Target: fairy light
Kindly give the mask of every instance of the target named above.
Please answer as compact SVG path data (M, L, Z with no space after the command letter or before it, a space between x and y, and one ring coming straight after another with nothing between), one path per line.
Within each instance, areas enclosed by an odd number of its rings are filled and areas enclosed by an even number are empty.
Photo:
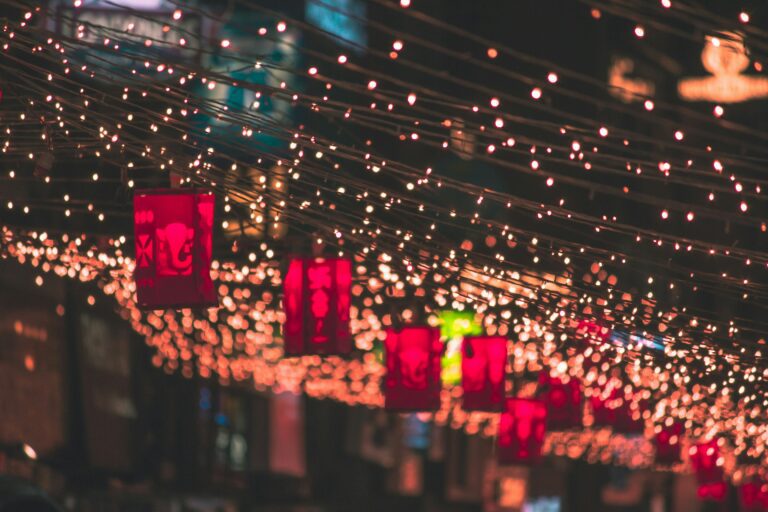
M632 349L614 350L609 343L592 344L598 362L607 362L617 356L616 364L627 362L627 377L642 382L643 389L667 406L672 400L660 392L657 394L660 385L671 386L672 381L681 390L675 400L703 400L699 393L686 386L703 375L717 375L716 371L709 369L730 360L728 358L755 355L752 346L718 348L725 352L707 355L707 363L692 372L704 352L718 345L708 343L697 338L707 338L702 333L719 329L722 333L724 324L709 324L709 319L691 318L684 308L666 311L662 305L648 306L644 313L631 312L631 309L612 308L616 305L626 306L623 302L645 307L645 301L657 301L658 291L651 288L653 281L648 279L648 288L632 294L626 300L614 301L612 291L603 292L609 282L612 289L618 285L614 277L611 283L610 269L627 263L627 255L601 256L593 272L589 272L589 285L568 277L568 285L578 284L572 293L577 294L583 303L569 299L569 293L551 293L553 284L549 280L526 288L522 283L527 277L509 273L507 263L515 247L528 247L535 252L531 256L533 262L543 262L548 257L540 248L552 243L551 257L568 265L599 253L587 244L572 244L548 241L540 244L540 239L515 230L493 218L483 218L483 213L458 207L442 211L439 199L421 202L418 210L426 221L422 230L417 224L406 233L402 226L388 225L376 215L379 210L400 209L401 214L411 211L407 196L400 196L377 184L349 180L342 188L339 184L328 184L333 193L342 189L347 197L366 197L366 212L370 205L370 217L365 219L366 224L346 226L341 215L333 232L323 233L317 238L347 241L344 250L354 250L355 242L349 242L364 237L376 238L378 247L370 245L360 251L373 259L382 248L393 249L390 254L396 254L395 249L411 261L397 269L397 262L387 261L391 269L386 274L371 270L370 261L361 264L370 267L359 273L356 283L368 283L369 280L391 283L394 289L401 290L417 287L422 294L431 300L433 293L435 302L475 310L488 330L509 332L513 339L512 345L518 365L518 352L526 370L557 369L561 373L567 372L591 385L599 377L582 365L578 357L566 357L566 352L554 349L545 355L539 347L539 342L551 336L550 342L556 337L569 336L567 325L581 311L590 315L597 314L585 306L583 310L579 306L605 301L607 311L623 312L616 314L616 325L635 323L635 315L657 313L659 319L665 319L667 314L679 315L681 321L664 326L671 334L670 338L680 337L666 350L663 356L657 356L658 364L668 364L665 370L662 366L652 376L633 370L629 363L649 356L641 351L635 354ZM266 246L242 256L237 264L225 257L213 267L225 307L215 314L202 312L139 312L133 303L130 272L133 262L113 243L107 251L99 249L92 253L100 258L86 255L85 238L73 237L71 244L49 245L48 247L59 247L62 256L31 256L34 251L40 251L42 242L25 241L18 246L8 245L15 259L22 258L26 263L35 258L36 262L46 258L57 274L83 280L96 280L96 277L83 278L79 269L87 269L89 275L98 277L104 293L114 297L137 331L141 333L156 352L153 362L169 371L180 371L184 376L194 375L194 372L209 377L216 375L224 381L242 380L251 381L260 389L302 389L312 396L332 397L348 403L380 405L380 393L377 391L382 368L365 353L360 361L330 363L345 379L331 379L317 376L324 373L318 364L286 361L279 357L280 339L279 338L280 309L275 298L279 293L280 273L275 261L264 261L264 257L270 260L276 255ZM497 251L493 265L486 265L468 282L462 281L455 289L423 288L425 282L432 282L433 275L417 275L419 266L425 261L412 255L415 246L409 243L411 238L420 239L431 232L439 232L448 225L436 220L441 215L449 216L456 225L466 224L473 229L477 225L485 227L495 240L509 242L505 248L503 242L492 250ZM537 156L531 160L530 169L538 171L540 165L550 175L545 178L546 187L553 187L556 177L568 175L558 169L569 160L590 171L597 181L598 173L604 172L606 166L600 161L603 156L615 157L622 147L636 155L642 150L634 150L636 142L633 133L616 130L618 140L594 140L594 126L600 126L597 120L587 130L563 124L560 133L562 143L531 141L532 138L523 125L518 144L513 151L530 152ZM74 107L64 101L64 108L86 117L90 123L92 116L106 127L98 143L99 158L103 161L117 158L115 150L125 151L127 156L137 149L153 155L147 159L155 169L159 161L163 162L161 170L189 168L190 176L185 179L191 183L209 185L219 193L222 173L217 174L216 164L198 148L208 147L205 136L216 132L208 128L198 133L192 127L181 126L180 133L172 134L197 147L194 151L201 154L187 160L176 155L177 163L170 164L170 155L163 155L162 160L154 160L160 151L160 143L133 141L113 124L102 121L109 119L100 113L90 113L87 104ZM352 154L352 147L326 141L302 129L294 128L290 140L296 158L289 173L291 185L295 182L298 191L301 187L316 188L316 196L303 202L290 200L287 211L305 216L305 211L319 219L326 218L322 212L330 211L329 193L313 185L324 182L317 178L335 165L334 173L342 177L345 166L353 160L342 155ZM160 137L165 130L173 129L181 118L182 107L193 113L194 109L205 109L210 107L181 87L193 81L213 90L215 87L237 87L222 80L203 79L200 75L188 74L184 67L172 62L156 62L148 58L147 69L170 73L171 66L185 80L183 83L174 79L174 86L150 84L147 87L151 98L159 99L152 87L157 86L157 90L166 92L168 97L160 96L167 102L159 112L165 117L151 120L151 127L148 130ZM451 129L451 135L456 140L444 147L458 152L457 145L476 146L475 158L493 158L495 162L502 162L510 148L515 147L515 139L486 128L489 117L480 117L488 113L487 107L475 106L472 110L480 115L470 115L460 122L440 111L434 113L441 123L448 119L449 123L444 126ZM570 207L566 196L549 204L537 197L527 203L521 197L515 205L515 197L494 196L494 191L478 196L473 188L461 192L472 197L471 204L498 203L540 215L539 219L551 218L565 221L575 216L589 228L595 230L595 237L605 237L604 224L615 223L617 236L632 230L620 226L626 221L611 215L610 210L602 217L588 217L584 213ZM683 184L684 176L677 177L712 161L716 172L722 173L724 156L717 151L709 150L703 159L694 150L683 145L675 145L678 152L691 151L682 160L676 153L653 155L651 161L665 162L659 165L661 173L647 171L648 163L630 161L632 157L626 156L630 178L639 180L653 174L654 179L669 180L670 183ZM692 242L673 232L674 223L666 223L670 233L652 233L648 229L632 235L637 237L637 251L631 251L628 267L634 263L633 256L644 257L643 251L657 251L660 256L665 251L687 252L693 254L707 253L712 259L731 257L725 252L733 250L733 259L743 257L739 247L725 248L710 246L694 239ZM354 304L353 323L357 346L362 349L370 347L387 322L383 313L380 317L374 310L375 304L385 304L393 300L387 293L372 285L361 284ZM434 186L436 190L443 188L460 188L448 180L443 181L439 172L431 173L413 172L393 159L385 159L373 153L379 142L374 138L365 142L372 149L360 159L368 172L387 174L391 168L404 176L402 191L412 191L424 186ZM302 91L294 91L290 85L282 84L273 91L266 87L256 94L282 94L303 105L315 104L313 112L324 112L328 103L327 111L334 112L329 100L334 100L332 88L339 83L323 76L323 97L312 97ZM493 436L494 428L492 419L482 416L462 415L450 397L437 415L441 421ZM593 432L574 433L571 438L568 435L553 435L548 438L549 449L554 453L573 450L573 444L579 445L586 459L597 460L603 456L587 448L589 441L605 447L605 444L592 438ZM393 119L384 117L396 107L396 100L380 99L379 94L368 100L368 104L379 104L371 108L373 118L360 111L359 105L351 103L342 112L349 122L356 122L357 115L362 121L371 122L372 119ZM730 419L709 420L708 428L716 424L723 431L752 428L745 425L735 426L732 418L742 418L746 423L753 424L744 406L747 402L730 401L716 406ZM84 200L75 192L64 210L66 216L87 215L91 219L105 220L105 210L99 202L86 198ZM409 144L429 144L435 137L425 122L430 119L428 114L412 113L413 128L404 130L402 140L410 140ZM752 182L740 175L741 165L729 162L729 181L727 185L716 185L714 181L706 184L728 196L728 201L721 201L726 209L733 209L731 197L734 191L728 190L732 181L735 192L742 193L744 186L742 183L752 188ZM474 258L482 256L480 252L470 250L462 262L458 254L429 242L424 246L424 253L436 258L447 258L451 265L464 268L474 263ZM633 451L620 460L636 465L648 464L649 461L636 453L644 453L634 445L616 436L603 436L621 447L622 453ZM706 418L711 403L696 409L692 406L674 405L676 412L691 417ZM744 394L747 387L735 384L742 381L742 375L736 375L733 382L725 382L710 391ZM137 90L125 93L130 99L124 99L126 109L136 113L136 125L150 118L132 103L133 97L138 96ZM532 306L528 313L520 305L541 300L544 304L555 298L569 305L558 305L559 311L546 311L539 305ZM371 76L381 80L382 75L364 70L365 74L355 71L359 85L368 82L368 90L376 90L377 82ZM696 200L675 209L686 214L685 219L692 223ZM502 96L503 93L489 90L489 94L480 97L490 98L491 108L499 108L500 101L496 95ZM222 347L225 339L236 339L239 335L245 340L240 348ZM184 92L190 103L183 106L171 103L174 94ZM238 115L246 111L232 106L219 115L224 120L231 114ZM271 294L270 300L248 300L265 288ZM623 189L628 198L634 198L636 188L629 181ZM491 116L494 128L504 128L504 116ZM342 215L349 214L350 206L337 203L332 204ZM36 102L51 96L49 103L59 101L53 91L36 98ZM393 82L393 87L401 99L410 88L404 88ZM726 335L738 339L739 323L734 324ZM765 440L765 429L750 434L751 438ZM648 426L659 426L661 418L646 418ZM537 87L531 91L531 98L540 99L542 91ZM712 211L699 210L702 225ZM243 135L249 137L257 131L255 127L243 129ZM498 52L493 47L486 51L489 58L497 58ZM598 131L601 138L608 138L608 128L600 127ZM548 83L557 83L557 74L547 74ZM682 328L683 320L697 341L690 342L688 330ZM646 110L653 110L653 101L644 100ZM738 203L742 213L747 213L746 201ZM286 31L285 21L277 25L277 32ZM63 74L51 73L54 85ZM434 274L445 283L450 275ZM637 204L658 205L650 199L647 203L637 199ZM96 166L107 180L109 179L108 171ZM258 192L272 195L271 186ZM675 132L675 139L682 141L682 131ZM679 174L671 172L671 165L682 170ZM102 259L119 260L121 263L105 263ZM309 68L310 75L316 75L316 65ZM258 211L259 205L254 208L254 215L268 214ZM747 370L743 377L759 375ZM263 336L258 343L248 337ZM388 242L387 237L396 237L396 242ZM239 352L243 347L255 353ZM267 33L266 29L258 29L261 36ZM662 211L662 219L669 215L667 210ZM182 326L191 326L191 335ZM705 196L699 191L697 196L703 201ZM15 216L22 205L15 205ZM708 174L709 178L720 179L714 174ZM418 107L401 111L418 111ZM709 193L710 201L714 200L714 193ZM333 69L322 68L332 75ZM686 286L678 281L675 282L678 287ZM706 419L695 420L703 425ZM408 103L414 105L415 99L411 102L409 93ZM538 315L534 321L529 313ZM689 358L695 363L684 364ZM238 306L232 311L229 304ZM713 113L718 117L717 105ZM93 172L94 182L99 176ZM308 221L313 226L319 221ZM500 282L490 285L495 278ZM294 71L300 74L306 68ZM101 71L95 66L94 74ZM58 135L57 141L66 140ZM617 287L615 294L622 295ZM359 384L366 390L361 393ZM336 61L343 63L340 55ZM559 155L565 149L565 157ZM233 251L232 259L238 259ZM730 276L722 278L726 283ZM345 380L348 377L354 387ZM698 276L689 280L694 283ZM639 443L647 443L647 440L640 440ZM573 153L568 155L569 146ZM765 223L760 228L765 231ZM324 166L312 168L311 165ZM656 116L644 116L649 119Z

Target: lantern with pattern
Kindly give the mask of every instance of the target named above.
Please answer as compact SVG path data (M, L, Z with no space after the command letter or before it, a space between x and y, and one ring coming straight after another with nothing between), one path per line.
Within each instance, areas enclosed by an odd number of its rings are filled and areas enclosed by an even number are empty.
M671 425L663 427L661 431L655 436L655 441L656 449L655 460L657 464L668 465L672 465L681 462L681 454L682 436L684 432L684 427L682 422L673 422Z
M564 430L582 427L582 398L581 385L577 379L571 378L566 381L563 377L553 377L545 372L539 372L537 396L543 400L547 408L547 426L549 430Z
M505 408L500 417L497 438L498 455L500 464L512 464L531 465L536 463L541 459L546 429L547 412L546 405L543 401L533 399L513 398L507 398Z
M350 354L352 347L352 338L349 325L350 315L352 265L350 260L339 258L295 258L290 261L284 282L284 294L283 303L285 314L284 333L284 346L285 354L290 356L303 355L341 355Z
M498 336L464 336L462 344L462 359L461 363L463 396L463 409L469 411L502 411L504 404L505 377L507 358L507 338Z
M385 343L387 374L384 381L385 409L404 411L420 411L437 410L440 406L441 376L441 358L443 347L441 342L439 329L424 326L422 327L405 327L399 331L392 329L387 331Z
M137 291L137 304L140 309L195 308L215 307L219 304L210 274L212 254L212 236L214 205L214 196L210 193L192 189L158 189L136 191L134 201L135 270L134 275Z
M763 512L768 511L768 482L757 480L752 480L741 485L739 489L739 495L742 507L745 512Z
M698 443L690 448L689 453L690 462L694 470L699 484L698 491L698 495L702 500L721 501L725 499L727 492L727 485L724 481L723 458L721 457L717 439L713 439L709 441Z

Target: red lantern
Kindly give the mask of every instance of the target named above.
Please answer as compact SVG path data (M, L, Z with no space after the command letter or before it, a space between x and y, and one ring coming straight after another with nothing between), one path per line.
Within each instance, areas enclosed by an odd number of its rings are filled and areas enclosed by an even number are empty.
M625 391L620 383L610 382L603 391L597 391L590 399L594 417L594 427L609 426L617 433L630 435L635 434L642 434L644 430L644 422L642 418L642 413L645 408L645 402L635 400L633 393Z
M481 336L467 336L463 338L462 351L462 364L463 409L469 411L502 411L504 404L505 377L507 358L507 338L498 336L489 337Z
M306 355L310 354L331 355L348 355L352 349L352 338L349 325L350 315L352 264L350 260L339 258L297 258L290 261L284 282L284 307L285 313L284 336L284 348L286 355Z
M758 480L745 483L740 487L739 491L742 508L745 512L763 512L768 510L768 482Z
M392 329L388 330L385 342L387 374L385 380L385 409L408 411L416 411L437 410L440 406L441 376L441 358L443 346L441 342L439 329L425 327L406 327L399 331Z
M578 380L574 378L570 378L567 383L560 377L553 377L545 372L540 372L538 382L538 396L545 402L547 409L547 427L551 430L563 430L582 427L582 399L581 386Z
M507 398L505 409L502 413L499 421L497 441L499 460L499 464L523 464L530 465L538 462L541 458L546 429L547 411L545 403L539 400L516 398Z
M211 193L190 189L138 190L134 196L134 223L136 262L134 274L137 290L137 306L142 309L187 308L215 307L219 304L210 274L212 254L212 236L214 205L214 197Z
M684 432L684 425L680 422L675 422L671 425L663 428L655 437L656 452L655 459L657 464L670 465L680 462L681 458L681 446L682 436Z
M721 481L719 482L703 483L698 486L697 491L697 495L701 500L719 502L724 502L727 495L728 487L726 482Z
M689 453L691 464L696 474L699 483L704 484L723 481L723 473L722 462L718 445L716 438L706 442L698 443L690 448Z

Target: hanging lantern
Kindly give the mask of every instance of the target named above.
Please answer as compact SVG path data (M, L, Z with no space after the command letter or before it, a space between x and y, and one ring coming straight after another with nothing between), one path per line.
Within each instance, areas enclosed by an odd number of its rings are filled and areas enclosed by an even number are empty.
M440 329L425 327L406 327L401 330L388 329L385 342L387 372L384 388L386 409L405 411L418 411L437 410L440 406L441 377L440 373L441 367L440 359L442 354L443 345L440 341Z
M722 481L723 475L723 458L721 457L717 439L713 439L709 441L696 444L690 448L689 453L690 461L699 482L703 484Z
M498 336L464 336L462 346L462 359L461 364L463 396L463 409L469 411L502 411L504 403L505 378L507 359L507 338Z
M137 190L134 196L135 277L138 307L142 309L187 308L202 308L218 306L218 301L210 273L212 254L212 234L214 207L214 196L210 193L192 189Z
M540 461L546 431L547 409L545 403L540 400L516 398L507 398L506 405L499 421L497 443L500 464L519 464L530 465Z
M674 422L669 426L665 426L655 437L656 452L655 457L656 464L671 465L681 462L681 452L682 436L684 432L684 427L682 422Z
M715 482L699 484L697 491L697 495L701 500L705 501L724 502L727 496L728 486L727 482L721 481L719 482Z
M760 480L754 480L745 483L739 487L739 495L742 507L745 512L763 512L768 510L768 483Z
M553 377L545 372L539 372L537 396L543 400L547 408L547 429L552 430L564 430L582 427L582 398L581 385L577 379L571 377L566 383L562 377Z
M601 390L595 390L590 398L590 403L593 413L595 427L610 427L617 433L629 435L642 434L644 430L644 423L642 414L647 405L641 400L636 400L634 395L629 389L625 389L617 379L613 379Z
M352 338L349 325L350 319L352 264L349 259L337 258L295 258L290 261L284 282L284 295L283 302L285 313L284 336L284 346L285 354L290 356L303 355L348 355L352 349Z

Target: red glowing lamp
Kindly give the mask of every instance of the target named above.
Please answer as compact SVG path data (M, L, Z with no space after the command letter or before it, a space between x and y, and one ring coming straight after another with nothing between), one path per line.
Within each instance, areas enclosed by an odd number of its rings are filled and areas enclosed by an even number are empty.
M682 438L684 431L684 425L680 422L674 422L671 426L666 426L656 435L655 440L656 449L655 460L657 464L668 465L679 463L681 460L681 452Z
M391 329L387 331L385 343L387 374L384 381L385 409L403 411L426 411L440 409L441 375L441 357L443 349L439 329L423 326L413 326L397 330Z
M210 274L212 254L212 235L214 208L214 196L210 193L192 189L157 189L136 191L134 198L135 269L134 274L137 291L137 304L140 309L191 308L204 308L218 306L218 300Z
M547 427L551 430L564 430L582 427L582 395L580 382L576 378L571 378L566 382L562 377L553 377L545 372L539 372L537 396L547 405Z
M469 411L502 411L504 404L504 395L507 358L507 338L498 336L467 336L463 338L461 367L462 373L463 403L463 409Z
M499 464L512 464L531 465L540 461L546 432L547 408L543 401L534 399L508 398L499 421L497 441Z
M610 383L606 388L597 392L590 397L590 403L594 417L594 427L611 427L615 433L630 435L642 434L644 430L644 422L642 418L642 413L646 404L642 401L636 401L633 393L625 391L621 384Z
M284 346L285 354L290 356L307 355L346 355L352 351L352 338L349 325L350 315L352 264L349 259L335 258L295 258L290 261L284 282L284 293L283 304L285 313L284 334Z

